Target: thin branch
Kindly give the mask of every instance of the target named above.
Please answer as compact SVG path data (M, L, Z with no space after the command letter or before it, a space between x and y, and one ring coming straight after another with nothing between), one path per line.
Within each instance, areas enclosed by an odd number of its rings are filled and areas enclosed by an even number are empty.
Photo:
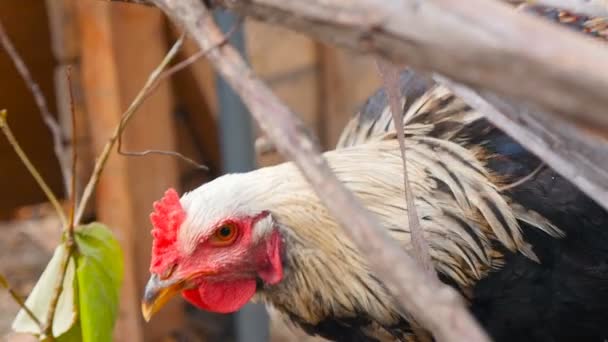
M167 69L160 77L159 82L163 81L167 78L171 77L175 74L186 68L198 60L206 55L208 51L201 49L195 53L184 60ZM239 18L226 33L221 41L216 46L220 46L228 42L235 32L241 27L243 20L242 18Z
M62 262L59 272L60 276L54 288L48 310L47 319L46 324L45 322L43 333L48 337L55 337L52 330L56 311L63 288L69 264L69 262L72 257L75 247L74 241L69 238L66 242L66 246L67 252L65 258Z
M102 1L111 2L120 2L127 3L136 4L140 5L153 6L153 3L149 0L104 0Z
M77 160L78 156L76 126L76 113L74 103L71 67L69 65L66 72L69 93L72 133L72 137L71 141L72 151L71 155L72 159L71 172L71 186L69 194L70 198L69 221L65 229L66 235L66 239L65 243L67 251L66 256L61 265L60 271L60 276L54 290L49 306L46 325L44 331L46 336L53 336L52 328L55 317L55 313L59 302L60 297L63 291L63 286L70 260L76 248L74 233L75 229L76 191L77 167Z
M214 4L233 10L242 15L285 26L313 37L352 49L385 57L398 65L403 63L420 70L433 70L463 84L509 96L521 101L531 101L567 120L595 131L608 131L608 116L604 114L608 104L604 89L608 89L608 69L600 68L608 58L608 48L575 32L527 13L517 12L509 5L498 1L467 0L465 7L462 0L352 0L348 1L330 0L312 0L303 5L301 0L213 0Z
M69 167L67 163L63 140L63 136L60 125L50 112L48 108L47 102L39 86L33 79L29 70L10 39L7 34L1 22L0 23L0 43L13 62L17 70L30 90L38 107L44 122L48 127L51 133L53 140L54 151L62 173L64 186L66 195L69 191Z
M76 131L77 127L76 122L76 114L74 100L71 65L67 67L66 74L68 82L71 118L72 138L71 144L72 148L72 164L70 198L70 204L68 230L68 237L73 243L74 236L75 220L74 222L77 198L76 189L78 151L77 147L78 143Z
M308 136L304 125L252 71L234 48L227 44L209 52L208 58L224 78L241 97L258 123L282 154L293 160L327 208L341 224L346 234L353 240L372 268L402 307L424 326L435 333L440 341L490 341L488 337L467 310L462 300L454 290L431 277L392 239L380 229L377 220L340 182L320 153L320 148ZM151 0L193 37L202 49L208 49L216 45L223 35L200 0Z
M11 130L7 121L7 110L0 110L0 129L7 139L9 143L24 165L35 180L49 201L51 203L60 219L62 226L66 227L67 221L64 211L55 195L38 171L27 156L27 155L23 150Z
M600 67L608 60L608 48L583 35L527 13L518 13L510 5L496 1L468 0L466 7L461 0L349 0L311 0L302 5L302 0L212 0L213 4L229 8L242 15L284 26L322 40L359 51L384 57L396 64L403 63L420 70L434 70L462 85L495 92L510 98L506 102L486 92L483 96L492 99L511 120L499 114L490 118L498 127L510 126L509 134L551 166L608 209L608 175L595 165L607 159L590 144L583 142L591 135L582 128L608 138L608 117L605 113L608 103L605 91L608 87L608 69ZM545 122L559 122L561 127L569 127L571 132L553 130L556 126L518 128L518 123L528 118L517 114L519 109L530 112L526 107L533 103L540 105L530 113L541 113ZM557 150L549 143L567 145L570 151ZM593 151L598 157L586 155L586 151ZM581 151L576 146L585 146ZM582 134L572 134L573 130Z
M254 144L255 146L255 150L258 155L265 155L271 153L275 153L277 150L275 145L265 136L261 136L256 139Z
M530 104L526 105L485 92L480 92L441 76L435 74L434 79L446 85L469 105L485 115L490 122L502 130L573 184L603 207L608 210L608 140L593 135L570 123L554 116Z
M0 273L0 286L7 290L9 294L13 299L24 311L30 318L34 322L39 326L41 331L43 331L43 326L41 322L26 304L24 300L10 285L5 277Z
M185 156L179 152L162 150L150 149L142 151L123 151L120 140L118 145L117 150L120 155L131 157L142 157L150 155L161 155L175 157L194 167L195 168L208 171L210 169L205 165L197 162L190 158Z
M150 93L157 85L157 81L165 69L177 54L183 43L184 37L183 35L176 42L169 51L158 66L152 72L144 85L123 115L119 123L102 151L95 164L93 172L88 182L85 187L81 200L76 211L75 220L76 224L79 224L87 204L92 195L107 161L112 149L121 135L130 119Z
M407 209L408 224L411 230L412 243L415 256L426 271L433 277L437 277L436 271L432 262L428 245L424 237L415 205L413 192L409 180L407 164L403 116L404 114L400 104L399 69L390 63L380 59L377 59L377 66L384 83L384 85L388 98L400 148L403 165L403 173L405 194L405 198Z
M578 13L585 14L589 16L604 17L608 16L608 1L604 0L528 0L527 2L534 4L541 4L541 5L559 8L571 11Z
M177 158L185 162L198 169L209 171L209 168L205 165L198 163L192 159L187 157L180 153L175 151L168 151L152 149L141 151L124 151L122 148L122 134L119 133L117 150L119 154L126 156L137 157L141 157L153 154L172 156ZM150 94L156 87L159 84L166 79L171 77L178 72L186 68L207 54L207 50L200 49L198 52L164 71L159 77L155 84L147 91L146 96ZM222 40L216 44L220 46L228 42L230 38L237 30L242 23L242 19L234 23L228 32L224 35Z
M165 74L164 71L175 56L183 44L184 38L183 34L176 42L158 66L153 71L149 76L147 81L123 115L119 124L106 144L97 161L90 179L85 188L75 216L75 222L78 224L83 214L87 204L98 182L106 162L113 147L121 137L123 131L132 116L147 97L157 87L159 83L171 74ZM176 152L151 150L149 151L143 151L142 154L157 153L171 155L181 158L194 165L201 167L207 168ZM223 38L213 45L201 50L200 54L203 56L226 43L229 36L223 34ZM177 69L172 72L177 72Z

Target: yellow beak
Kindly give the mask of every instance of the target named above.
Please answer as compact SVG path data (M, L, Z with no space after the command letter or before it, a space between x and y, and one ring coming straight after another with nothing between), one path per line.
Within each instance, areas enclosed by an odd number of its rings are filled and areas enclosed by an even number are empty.
M184 281L174 280L161 281L157 274L153 274L150 278L145 288L144 295L142 301L142 313L146 322L148 322L154 314L160 310L168 301L183 289L184 285Z

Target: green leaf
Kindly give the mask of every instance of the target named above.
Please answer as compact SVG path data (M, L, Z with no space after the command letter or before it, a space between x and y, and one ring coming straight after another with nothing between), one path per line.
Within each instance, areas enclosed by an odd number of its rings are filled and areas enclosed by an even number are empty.
M78 282L80 320L82 332L82 342L100 342L111 341L113 328L118 310L119 294L123 273L123 256L118 242L107 227L99 223L94 223L79 227L75 234L78 250L76 271Z
M55 250L54 254L26 301L26 305L42 323L47 321L48 313L50 304L60 277L61 266L64 261L67 254L67 249L65 244L60 244ZM75 300L75 268L74 257L70 258L64 280L63 289L58 302L53 323L53 335L57 336L61 335L70 329L76 320L77 314ZM12 325L12 329L16 332L21 333L27 333L37 335L41 334L40 328L27 314L24 310L20 310L15 319Z
M69 330L60 336L56 338L55 337L55 342L78 342L82 341L82 333L79 319Z

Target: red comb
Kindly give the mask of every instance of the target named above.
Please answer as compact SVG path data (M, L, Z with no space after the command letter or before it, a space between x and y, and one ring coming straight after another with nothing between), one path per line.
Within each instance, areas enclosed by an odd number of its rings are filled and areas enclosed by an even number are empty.
M163 272L165 268L174 263L179 255L175 245L180 227L185 217L185 212L180 203L178 194L172 187L165 192L163 199L153 203L154 212L150 214L151 221L154 227L152 231L153 239L152 256L150 268L150 272L159 274Z

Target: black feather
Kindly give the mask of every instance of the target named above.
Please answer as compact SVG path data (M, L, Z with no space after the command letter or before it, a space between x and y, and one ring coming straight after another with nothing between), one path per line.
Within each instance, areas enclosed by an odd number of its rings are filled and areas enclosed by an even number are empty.
M505 264L500 270L492 273L475 286L471 309L496 341L518 340L533 341L602 341L608 337L608 213L573 185L550 168L546 168L530 180L508 191L508 197L528 209L535 211L560 227L567 234L564 239L556 239L521 222L525 240L531 244L541 264L533 261L520 254L515 254L505 251ZM497 174L515 179L531 173L541 161L495 127L481 129L488 122L480 121L470 128L469 132L489 132L483 136L471 134L470 143L482 146L495 156L487 164Z

